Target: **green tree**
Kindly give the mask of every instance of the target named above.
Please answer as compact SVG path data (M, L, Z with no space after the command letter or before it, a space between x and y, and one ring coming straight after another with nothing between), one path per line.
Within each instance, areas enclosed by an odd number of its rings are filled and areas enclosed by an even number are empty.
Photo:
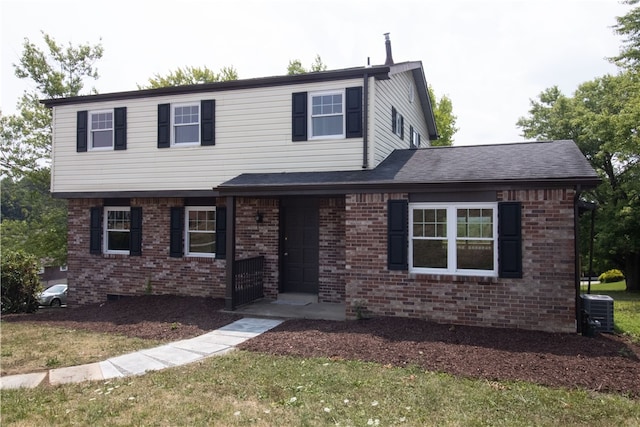
M637 71L640 67L640 7L636 7L624 16L616 18L617 22L613 28L617 34L625 37L619 55L611 59L616 63L623 68L635 68ZM623 2L629 5L634 5L639 4L640 0L627 0Z
M2 148L1 166L2 170L2 214L1 235L3 251L27 251L48 265L60 265L66 262L66 214L66 202L52 198L49 191L50 171L48 166L51 150L51 111L38 101L44 98L56 98L80 95L86 81L99 78L94 63L103 56L101 43L94 46L87 44L63 46L43 31L43 37L46 48L42 49L25 38L23 45L23 51L18 64L14 64L16 77L30 81L31 90L24 92L17 104L17 114L9 116L0 116L0 133ZM5 204L12 206L11 210L5 209Z
M453 136L459 130L456 126L457 117L453 113L453 108L451 100L445 94L438 100L432 87L430 85L428 89L437 129L440 137L436 140L431 142L431 146L452 146L454 141Z
M525 137L541 140L550 139L573 139L602 178L602 184L586 196L596 201L599 206L596 225L596 237L594 249L601 268L619 268L625 272L628 290L640 290L640 81L639 76L631 71L624 71L617 75L607 75L581 84L572 97L564 96L556 86L542 92L536 101L532 99L528 117L519 118L517 124L523 131Z
M287 75L294 75L303 74L311 72L327 71L327 65L323 63L323 62L319 54L316 54L314 61L311 65L310 69L306 69L302 64L302 62L298 59L290 60L287 69Z
M3 174L14 176L20 176L29 171L48 164L51 150L51 111L38 101L44 98L55 98L79 95L87 79L98 79L98 73L93 64L102 57L103 49L101 44L94 45L84 44L75 47L70 44L66 47L57 43L52 37L43 32L46 51L40 48L25 38L23 45L23 51L18 64L14 64L15 74L19 79L28 79L33 86L29 91L25 91L17 104L17 114L10 116L0 116L0 133L2 148L1 166Z
M177 68L175 71L170 71L168 75L164 76L157 74L150 78L147 85L138 85L138 89L148 89L175 86L218 82L223 81L238 80L238 74L233 66L228 67L224 67L217 73L205 66L204 68L194 67Z
M8 250L13 252L24 251L37 257L42 265L66 265L67 253L67 205L65 200L52 198L49 189L50 171L47 167L25 174L20 180L9 177L3 178L1 182L2 218L0 225L0 240L3 251Z

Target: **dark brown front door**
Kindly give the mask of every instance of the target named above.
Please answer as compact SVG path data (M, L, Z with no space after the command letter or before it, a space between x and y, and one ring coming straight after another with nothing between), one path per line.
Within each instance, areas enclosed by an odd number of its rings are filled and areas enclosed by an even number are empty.
M319 263L319 211L317 199L301 199L283 199L282 203L283 213L282 219L283 223L282 250L282 269L283 275L282 292L318 293Z

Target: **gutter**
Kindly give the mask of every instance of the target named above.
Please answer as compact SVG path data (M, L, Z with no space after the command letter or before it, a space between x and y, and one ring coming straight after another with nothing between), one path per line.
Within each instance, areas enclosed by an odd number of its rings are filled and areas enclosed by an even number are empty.
M368 109L369 102L369 74L365 73L363 77L363 138L363 162L362 169L368 169L368 120L369 108Z

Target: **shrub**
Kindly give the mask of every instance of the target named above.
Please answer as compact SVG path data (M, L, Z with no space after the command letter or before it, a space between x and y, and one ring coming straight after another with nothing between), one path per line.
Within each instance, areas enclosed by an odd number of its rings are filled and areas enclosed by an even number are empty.
M622 272L620 270L616 269L612 269L603 273L599 276L599 280L601 283L605 283L618 282L624 280L624 276Z
M1 313L35 312L38 308L38 295L41 290L40 281L38 275L37 259L32 255L27 254L21 251L15 252L8 251L2 253L1 268Z

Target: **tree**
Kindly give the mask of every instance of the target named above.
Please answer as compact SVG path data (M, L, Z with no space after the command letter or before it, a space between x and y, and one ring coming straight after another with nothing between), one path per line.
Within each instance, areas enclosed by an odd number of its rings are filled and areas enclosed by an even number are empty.
M18 180L7 176L1 180L2 216L2 221L0 225L1 245L3 250L15 252L24 251L37 257L43 265L50 266L65 265L67 257L66 237L67 233L67 205L65 200L53 199L49 191L50 171L47 167L28 173Z
M636 7L624 16L616 18L617 24L613 27L616 33L627 38L624 41L619 55L610 59L620 66L627 69L631 68L640 69L640 7ZM640 0L627 0L623 2L629 5L634 5L640 3Z
M428 89L437 129L440 137L436 140L431 142L431 146L449 146L453 145L453 136L459 129L455 126L457 118L453 113L453 109L451 100L445 94L438 100L431 86L429 86Z
M519 118L517 124L523 131L525 137L540 139L574 139L585 156L599 173L603 180L602 184L586 196L596 201L600 207L597 214L595 251L603 269L607 263L609 267L624 270L627 281L627 290L640 290L640 77L631 71L624 71L617 75L606 75L580 85L572 97L564 96L556 86L543 91L536 100L532 100L528 117Z
M57 44L53 38L42 32L46 47L46 52L25 38L23 45L23 52L18 64L14 64L15 74L19 79L28 79L36 85L29 91L25 91L17 105L18 114L0 117L0 133L2 148L2 156L0 165L3 173L13 176L20 176L29 171L48 164L51 150L51 111L38 101L43 98L55 98L79 95L87 79L98 79L98 73L93 64L102 57L103 49L101 43L94 46L86 44L75 47L71 44L67 47Z
M218 74L205 66L204 68L194 67L177 68L175 71L170 71L168 75L164 76L157 74L150 78L146 86L138 85L138 89L148 89L175 86L218 82L223 81L238 80L238 74L233 66L227 67L223 67Z
M38 101L44 98L56 98L80 95L86 80L99 78L94 63L103 56L102 44L95 45L83 44L76 47L70 44L66 47L55 42L53 38L43 32L45 51L25 38L19 63L14 65L17 78L30 80L34 87L29 91L25 91L17 105L18 114L9 116L0 116L0 133L2 148L1 166L2 170L2 245L3 251L26 250L47 265L61 265L66 263L66 217L66 202L52 199L49 191L50 173L48 166L51 149L51 111ZM5 209L5 203L12 207L12 211Z
M304 74L310 72L316 72L323 71L327 70L327 65L323 63L321 58L319 54L316 54L314 61L311 65L310 69L308 70L304 67L299 59L290 60L287 69L287 75L293 75Z

